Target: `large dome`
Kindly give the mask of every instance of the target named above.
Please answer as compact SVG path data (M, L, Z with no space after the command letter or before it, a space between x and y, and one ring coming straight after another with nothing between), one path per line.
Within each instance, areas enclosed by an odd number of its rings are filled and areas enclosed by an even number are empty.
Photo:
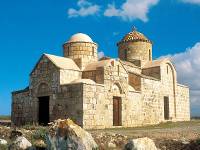
M151 41L143 34L139 32L134 28L132 28L134 29L123 37L123 39L118 43L123 42L125 42L134 41L132 42L137 41L150 42L151 44Z
M87 35L82 33L78 33L73 35L72 35L70 39L69 38L69 42L68 40L67 43L74 42L92 42L93 43L92 39Z

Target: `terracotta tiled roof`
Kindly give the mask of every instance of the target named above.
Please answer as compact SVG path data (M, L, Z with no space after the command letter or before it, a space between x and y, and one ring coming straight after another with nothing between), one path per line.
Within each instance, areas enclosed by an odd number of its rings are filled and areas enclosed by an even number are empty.
M137 31L134 31L130 32L124 36L125 37L121 40L123 41L136 40L148 40L147 37L146 37L141 33Z
M152 43L145 35L139 32L135 29L134 30L125 35L123 38L118 44L120 43L134 41L142 41Z

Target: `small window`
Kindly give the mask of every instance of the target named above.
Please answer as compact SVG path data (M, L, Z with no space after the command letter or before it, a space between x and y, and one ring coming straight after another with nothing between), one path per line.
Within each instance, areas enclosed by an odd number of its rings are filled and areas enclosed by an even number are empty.
M124 60L127 60L127 50L124 50Z
M69 54L69 50L70 50L68 46L67 49L67 56L71 55Z
M92 56L94 56L94 47L92 47Z
M167 66L167 75L169 71L168 65Z
M120 66L118 64L117 68L117 72L119 77L120 71Z
M165 96L164 97L164 118L165 120L169 120L169 97Z

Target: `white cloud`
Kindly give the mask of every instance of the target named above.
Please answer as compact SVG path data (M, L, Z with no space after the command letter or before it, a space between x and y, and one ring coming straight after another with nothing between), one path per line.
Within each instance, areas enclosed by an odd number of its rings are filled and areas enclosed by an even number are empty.
M98 58L100 59L105 56L103 51L99 51L101 52L98 52Z
M91 15L93 15L97 14L100 10L100 6L95 4L94 6L92 3L91 3L85 0L80 0L77 2L77 6L78 4L79 9L69 8L68 11L68 17L79 17L79 16L83 17Z
M200 6L200 0L179 0L185 3L195 4L199 4Z
M104 13L104 16L111 17L119 17L123 19L123 20L130 21L137 19L139 19L147 23L148 19L147 15L151 7L155 5L160 1L158 0L126 0L126 2L122 4L123 5L119 8L116 8L115 4L108 4L108 6Z
M172 62L175 64L177 72L177 75L179 83L182 83L188 85L190 88L190 92L191 106L192 110L196 108L197 106L200 107L200 67L200 41L193 46L194 47L188 48L187 48L185 52L176 54L174 55L167 55L172 57ZM200 111L198 113L200 116Z

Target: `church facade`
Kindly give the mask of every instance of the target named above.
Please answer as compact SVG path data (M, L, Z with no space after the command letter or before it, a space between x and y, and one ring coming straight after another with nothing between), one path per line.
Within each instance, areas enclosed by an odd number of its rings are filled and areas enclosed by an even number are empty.
M30 74L30 83L28 87L19 91L12 92L12 123L17 126L28 124L39 124L44 125L56 119L63 118L70 118L85 129L106 128L111 128L116 126L131 127L156 124L168 121L186 121L190 120L190 112L189 89L187 86L177 83L176 71L174 66L169 59L165 58L164 59L152 60L152 42L145 36L134 29L123 37L121 41L117 43L118 49L118 54L119 58L115 59L104 57L98 60L98 45L87 35L82 33L78 33L72 36L63 46L63 57L47 54L43 54L35 66Z

